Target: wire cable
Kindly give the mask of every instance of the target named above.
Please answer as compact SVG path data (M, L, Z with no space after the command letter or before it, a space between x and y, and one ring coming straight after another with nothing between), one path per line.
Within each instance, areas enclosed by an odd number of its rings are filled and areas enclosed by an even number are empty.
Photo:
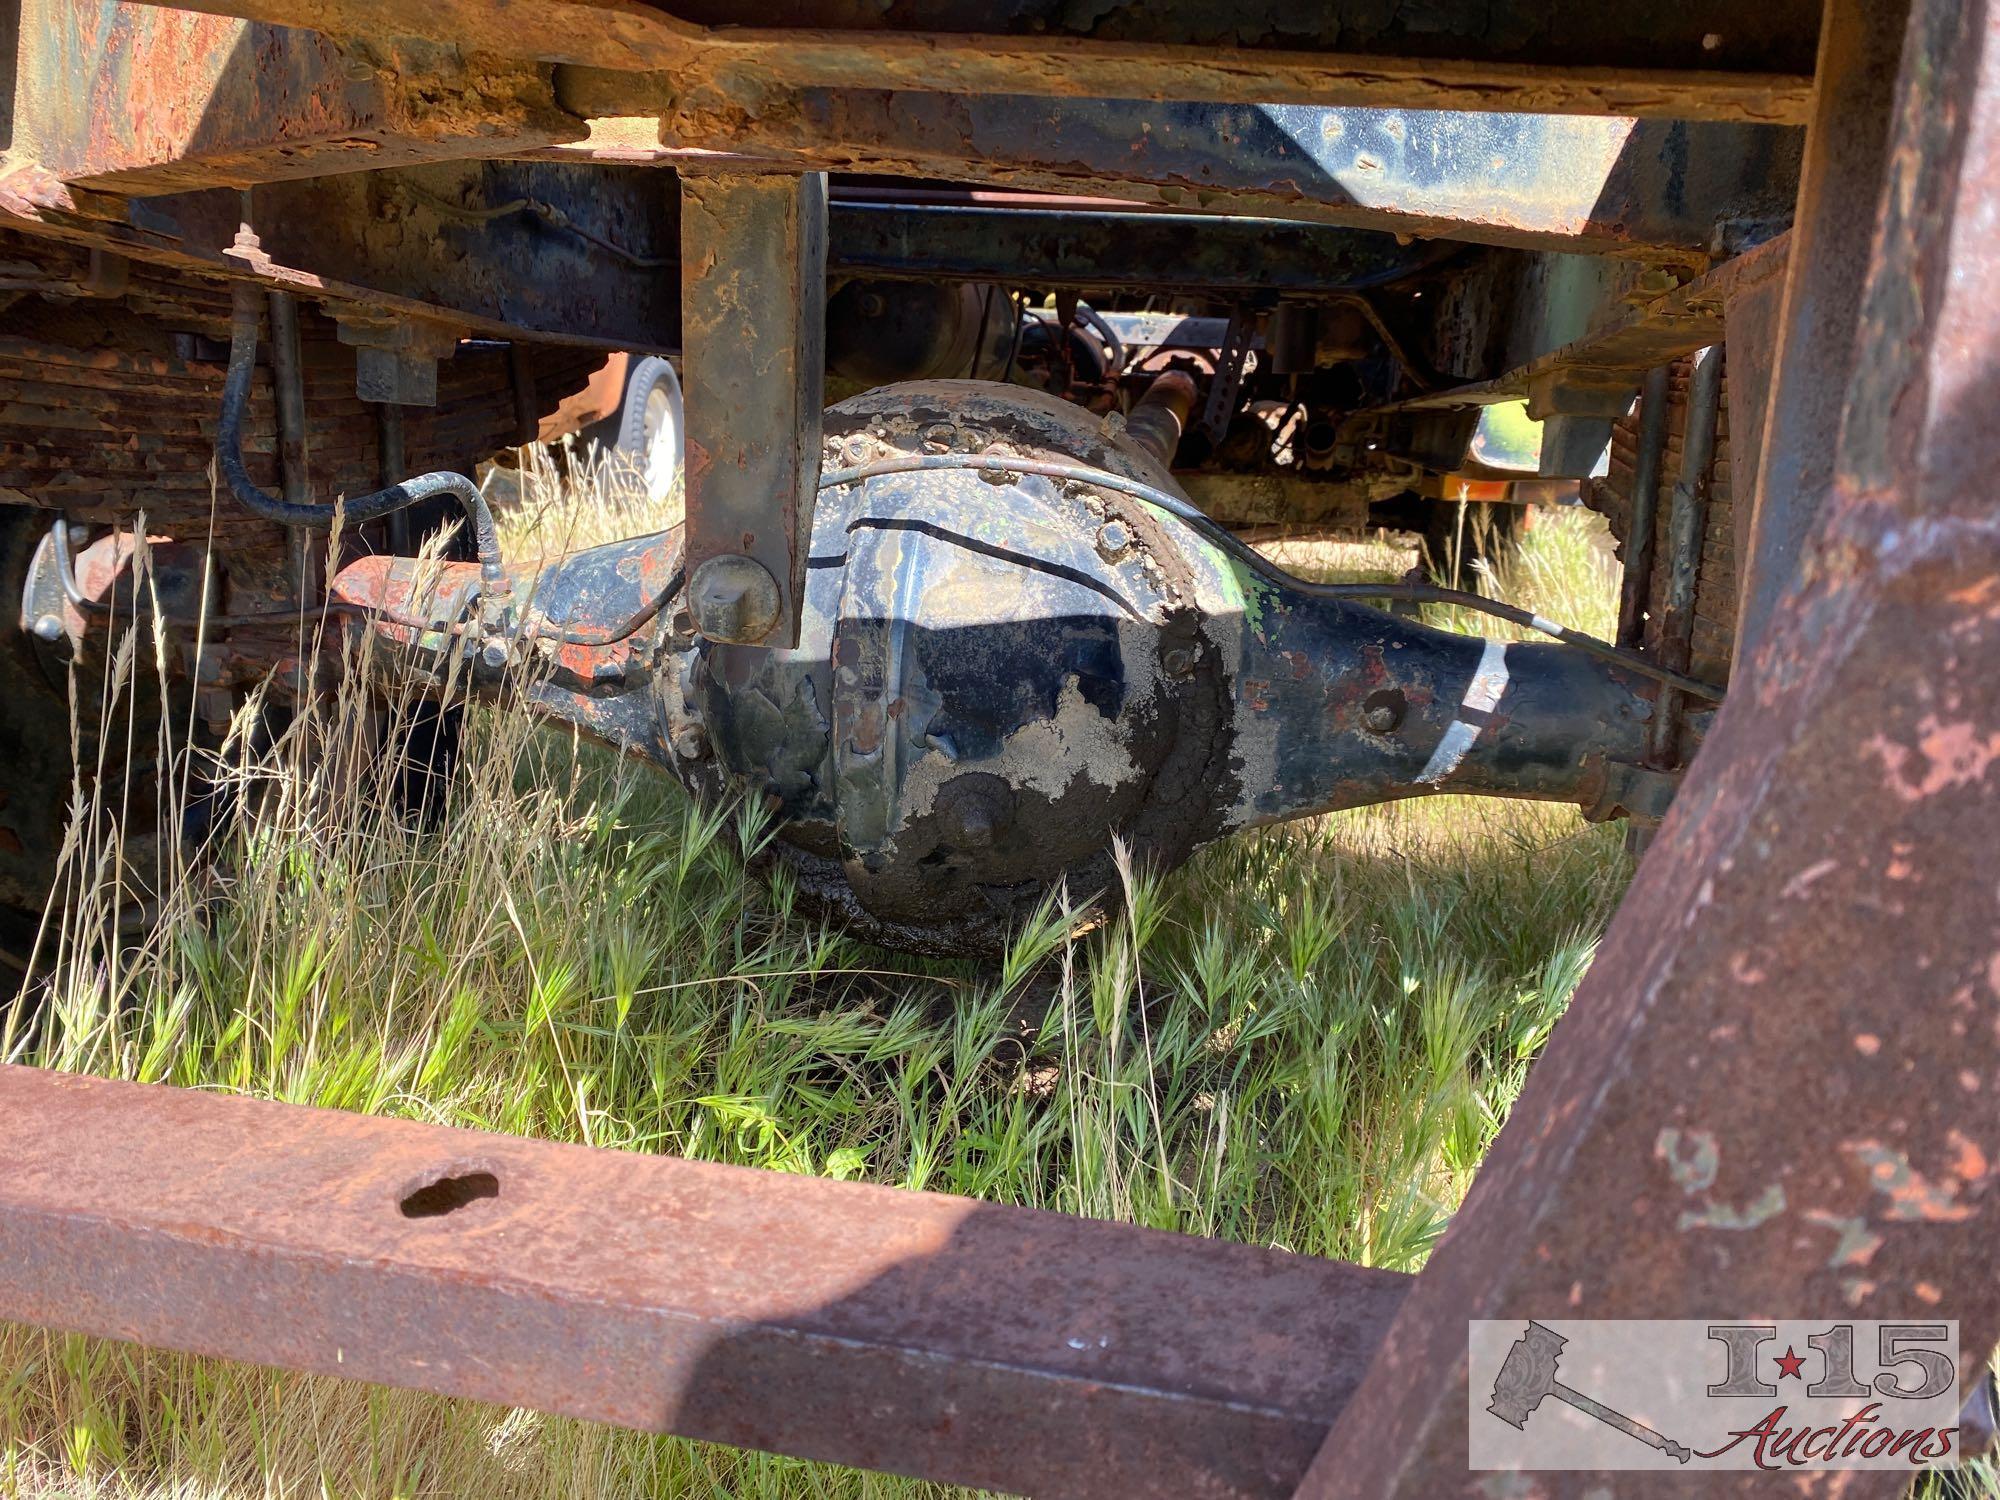
M233 292L230 350L215 448L218 471L234 498L252 513L281 525L329 530L342 514L349 523L366 523L440 495L457 499L467 516L482 574L482 610L492 610L489 620L497 620L509 594L497 528L483 494L472 480L451 470L428 473L344 501L341 505L290 502L261 490L247 473L242 454L243 427L253 378L264 297L253 283L239 282Z
M541 200L524 196L486 207L475 207L459 204L413 183L405 183L404 187L414 196L430 205L436 212L470 223L483 223L518 213L527 213L553 228L569 232L637 269L654 271L678 265L676 258L645 255L617 243L578 223L559 207Z
M1387 599L1448 604L1504 619L1710 702L1723 702L1724 689L1662 667L1632 651L1554 622L1525 609L1491 600L1475 593L1426 584L1323 584L1301 579L1268 560L1189 502L1155 486L1086 465L991 454L946 453L896 456L822 474L819 487L826 490L887 474L953 469L1000 475L1025 474L1090 485L1130 495L1174 516L1274 585L1314 598L1344 601Z

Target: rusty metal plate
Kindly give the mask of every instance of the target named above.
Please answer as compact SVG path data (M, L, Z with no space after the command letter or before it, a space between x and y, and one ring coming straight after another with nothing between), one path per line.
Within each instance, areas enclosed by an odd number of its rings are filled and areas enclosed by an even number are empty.
M1259 103L1158 103L1133 99L1052 100L1019 95L967 96L875 88L815 88L769 97L682 85L663 123L663 139L677 146L792 158L802 166L922 176L1316 221L1365 229L1561 250L1703 259L1718 243L1734 247L1748 225L1763 233L1790 217L1803 133L1757 125L1427 109L1390 110Z
M631 1427L1037 1495L1281 1496L1297 1481L1402 1298L1408 1278L1334 1262L965 1200L10 1067L0 1069L0 1317L203 1353L546 1410Z
M682 172L681 180L681 285L686 425L686 547L695 619L708 637L748 644L796 645L819 472L819 424L823 404L827 195L825 174L766 175ZM734 567L717 587L730 593L729 605L706 613L704 569ZM744 575L773 595L751 607L742 600Z
M1831 5L1821 40L1821 88L1812 132L1816 147L1802 173L1796 228L1796 270L1787 277L1765 420L1772 461L1758 471L1759 488L1737 492L1752 499L1749 547L1739 554L1744 569L1737 637L1745 646L1760 638L1797 573L1804 544L1831 480L1835 442L1855 360L1857 317L1889 144L1890 116L1900 45L1911 9L1909 0L1845 0Z
M464 0L203 0L206 6L267 21L368 38L420 36L477 53L671 77L676 85L723 80L1116 98L1236 99L1802 122L1810 110L1816 0L1772 0L1751 10L1731 0L1643 0L1608 8L1598 0L1523 0L1496 13L1489 0L1431 0L1416 9L1379 2L1303 8L1286 0L1191 0L1166 6L1130 0L1078 9L1055 0L1011 0L1006 4L867 4L813 0L750 13L718 0L664 7L641 0L544 0L533 7Z
M586 127L556 106L545 69L488 58L475 68L453 46L415 41L359 46L317 33L124 0L31 0L19 6L19 58L9 58L16 85L11 143L60 179L122 192L153 193L476 156L579 139Z

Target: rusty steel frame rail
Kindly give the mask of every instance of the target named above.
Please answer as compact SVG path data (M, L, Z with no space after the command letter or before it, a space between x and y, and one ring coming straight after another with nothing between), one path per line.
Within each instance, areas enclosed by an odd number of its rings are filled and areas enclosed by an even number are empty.
M265 1364L427 1390L849 1464L1037 1495L1279 1497L1295 1486L1405 1293L1408 1277L1329 1261L950 1197L575 1146L183 1090L0 1067L0 1317Z
M1794 232L1800 270L1785 286L1762 439L1770 457L1759 454L1758 485L1744 495L1750 516L1736 628L1741 646L1758 641L1799 566L1803 546L1830 483L1847 374L1854 366L1862 292L1887 157L1900 41L1911 11L1911 0L1877 0L1873 5L1832 4L1822 32L1818 72L1823 81L1812 131L1817 146L1802 176L1800 210Z
M863 88L702 92L677 81L669 95L634 93L628 79L563 82L558 95L586 112L658 111L668 146L794 162L798 167L923 176L1059 193L1089 192L1141 202L1292 218L1388 232L1546 249L1680 259L1695 263L1763 237L1789 219L1803 132L1769 126L1528 113L1122 100L1051 100L1021 95L950 96L933 92Z
M1737 0L1643 0L1608 8L1598 0L1539 0L1527 27L1495 26L1487 0L1431 0L1418 23L1387 19L1398 7L1303 9L1286 1L1179 0L1171 6L1129 0L1093 7L1084 18L1058 0L1011 0L1007 5L854 5L842 0L795 0L750 19L735 5L624 0L544 0L533 6L495 6L488 0L203 0L195 7L357 38L420 38L479 53L733 87L763 81L801 87L892 87L963 94L1032 93L1058 97L1331 103L1803 123L1810 112L1815 0L1770 0L1749 13Z
M423 40L388 40L365 46L316 31L117 0L25 0L17 5L20 30L0 116L11 110L9 149L75 186L153 194L494 154L495 142L548 146L584 138L587 127L557 105L547 71L525 61L482 60L473 67L454 46Z

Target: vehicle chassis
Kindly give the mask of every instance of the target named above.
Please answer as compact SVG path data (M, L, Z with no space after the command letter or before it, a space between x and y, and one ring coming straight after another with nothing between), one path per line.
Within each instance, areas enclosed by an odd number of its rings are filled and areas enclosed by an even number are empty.
M746 26L712 3L216 0L202 12L25 0L1 221L75 252L80 294L152 265L335 304L379 381L423 386L440 340L542 333L578 347L687 352L688 564L752 562L778 598L752 639L796 638L818 441L820 257L861 272L1116 283L1120 251L1206 260L1144 277L1223 286L1248 254L1284 272L1296 224L1457 239L1636 266L1575 338L1522 322L1486 374L1376 412L1382 443L1420 454L1482 401L1529 395L1554 447L1595 445L1643 387L1640 423L1665 396L1661 365L1725 341L1737 355L1727 408L1743 490L1730 688L1580 988L1440 1247L1416 1276L972 1202L12 1068L0 1070L0 1316L115 1338L459 1395L965 1484L1038 1494L1411 1495L1488 1493L1467 1465L1467 1319L1762 1315L1955 1316L1968 1377L2000 1339L1992 1250L2000 1129L2000 519L1981 487L2000 462L1989 351L2000 342L2000 0L1774 0L1750 18L1718 0L1434 4L1426 30L1339 3L1302 22L1197 0L1105 8L1088 29L1041 0L972 8L792 2ZM1214 233L1091 242L1089 217L971 233L920 203L828 204L825 168L1221 210ZM596 237L536 248L548 215L491 219L446 262L421 264L339 222L396 173L535 175L536 193ZM1486 130L1492 150L1433 176L1340 142L1389 126L1397 139ZM680 178L678 296L632 254L662 165ZM1790 232L1743 254L1775 213L1755 191L1784 160L1742 132L1807 126ZM1684 525L1661 582L1686 665L1697 556ZM1887 1473L1795 1477L1821 1493L1889 1493ZM1604 1475L1533 1475L1533 1494L1602 1493ZM1576 161L1609 138L1611 167L1578 189ZM657 141L587 124L615 116L658 120ZM1310 108L1318 139L1256 131ZM1658 1493L1671 1481L1627 1473L1617 1494Z

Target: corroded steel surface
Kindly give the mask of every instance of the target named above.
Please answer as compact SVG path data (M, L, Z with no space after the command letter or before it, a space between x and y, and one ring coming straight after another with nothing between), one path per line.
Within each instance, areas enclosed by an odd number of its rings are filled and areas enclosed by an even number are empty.
M0 1070L0 1317L995 1488L1046 1495L1283 1496L1295 1482L1405 1291L1406 1278L1340 1263L967 1200L7 1067Z
M818 472L818 429L823 402L827 204L824 174L797 175L683 174L681 286L685 355L682 380L686 409L687 553L691 576L710 560L739 556L760 567L777 588L777 613L767 625L727 638L789 646L797 643Z
M1301 7L1292 0L1254 0L1222 5L1213 0L1101 0L1084 12L1063 0L779 0L756 11L761 27L839 32L855 39L911 32L1084 39L1123 44L1185 44L1259 52L1274 49L1313 49L1359 56L1510 59L1539 66L1582 64L1605 68L1757 69L1774 72L1810 72L1810 44L1820 16L1814 0L1777 0L1749 11L1733 0L1643 0L1613 9L1572 0L1514 0L1497 18L1491 0L1432 0L1422 7L1346 3ZM668 0L664 8L684 19L713 27L741 27L745 18L738 0Z
M1726 378L1728 409L1724 417L1731 439L1726 445L1730 468L1728 484L1731 495L1742 499L1733 509L1730 549L1740 571L1747 566L1753 549L1754 501L1763 451L1786 286L1783 275L1752 286L1740 286L1729 293L1725 303L1729 373Z
M1803 122L1810 108L1810 70L1818 17L1814 0L1777 0L1749 11L1730 0L1648 0L1608 9L1596 0L1523 0L1497 19L1486 0L1426 4L1414 22L1396 5L1341 6L1305 12L1276 0L1246 10L1219 0L1194 0L1164 8L1132 3L1075 10L1039 0L988 10L981 6L864 8L845 3L788 6L778 26L735 9L703 8L704 26L645 0L546 0L530 8L461 0L210 0L220 10L346 36L421 36L482 52L697 82L713 79L1136 99L1235 99Z
M1222 211L1302 218L1379 230L1551 248L1695 256L1736 240L1737 226L1782 223L1789 215L1800 150L1800 133L1774 127L1440 110L981 97L862 88L753 93L679 85L663 123L663 138L677 145L792 156L804 164L1129 197Z
M454 45L409 41L360 46L308 31L119 0L30 0L21 6L19 89L11 143L66 180L123 191L161 192L486 154L506 145L547 145L583 137L586 127L556 106L546 70L487 58L470 65Z
M1746 644L1760 636L1797 574L1805 541L1831 482L1834 448L1855 359L1857 318L1889 145L1889 108L1910 0L1834 0L1821 41L1820 94L1813 134L1818 146L1801 181L1797 227L1797 271L1788 277L1764 435L1769 457L1760 456L1757 490L1748 499L1754 545L1745 555L1738 634Z
M2000 902L1994 878L2000 807L2000 529L1986 480L2000 463L1991 358L2000 334L2000 253L1988 228L2000 167L2000 4L1917 0L1888 135L1885 214L1866 276L1830 486L1800 576L1738 668L1732 692L1599 954L1459 1214L1301 1492L1313 1496L1438 1496L1484 1492L1465 1468L1467 1318L1770 1315L1957 1319L1968 1381L2000 1338L2000 1289L1992 1270L2000 1175ZM1820 1475L1813 1493L1893 1494L1896 1475ZM1600 1475L1542 1474L1533 1493L1558 1498L1592 1493ZM1618 1495L1683 1494L1677 1484L1621 1474ZM1826 187L1847 203L1874 199L1868 184L1836 174ZM1748 1475L1707 1490L1769 1494L1770 1479Z
M1402 243L1389 236L1288 220L1136 211L1115 200L1087 207L1057 207L1027 199L1009 207L836 199L829 210L829 270L892 277L936 277L1085 290L1132 287L1317 293L1341 286L1371 285L1420 268L1437 257L1436 246Z

